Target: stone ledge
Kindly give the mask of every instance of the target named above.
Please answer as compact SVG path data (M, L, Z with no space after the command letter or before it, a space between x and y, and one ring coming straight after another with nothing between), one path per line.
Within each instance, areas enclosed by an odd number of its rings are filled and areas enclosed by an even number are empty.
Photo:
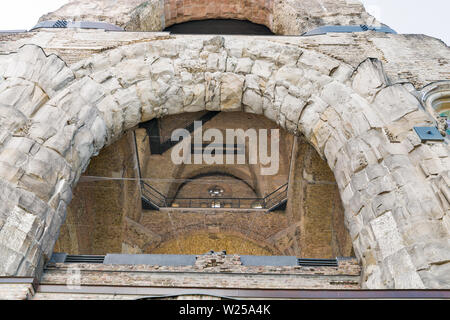
M227 273L234 274L251 274L280 275L339 275L360 276L361 268L356 259L344 260L339 261L339 267L314 267L292 266L244 266L240 264L234 264L235 260L231 259L233 263L219 264L212 266L205 264L201 260L198 264L191 266L163 266L141 265L118 265L96 264L72 264L56 263L48 264L45 272L60 272L79 269L88 272L125 272L148 273L176 273L180 272L185 273L224 273L224 267Z

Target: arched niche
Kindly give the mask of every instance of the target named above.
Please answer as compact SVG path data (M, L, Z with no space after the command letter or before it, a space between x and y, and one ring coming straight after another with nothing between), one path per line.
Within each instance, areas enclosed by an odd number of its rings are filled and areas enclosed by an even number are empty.
M165 241L181 241L186 231L212 232L219 236L224 232L235 232L246 235L249 240L266 243L274 249L272 254L295 255L306 258L329 258L353 255L351 241L344 225L344 213L335 179L326 162L322 160L313 147L304 139L298 139L283 130L280 134L280 161L278 175L265 177L260 175L259 167L251 168L247 165L170 165L170 150L160 155L150 154L146 131L141 128L135 130L137 149L134 149L133 133L129 133L117 142L103 150L92 161L75 189L72 202L68 209L68 216L54 250L75 254L136 253L153 253L152 249ZM265 128L279 128L264 117L240 112L218 114L213 120L204 124L204 129L219 127L232 129ZM170 201L167 209L155 212L141 209L135 205L139 198L139 184L136 180L140 173L136 169L138 154L133 150L139 150L141 172L145 172L141 178L149 184L166 194ZM292 181L287 209L268 214L262 210L251 211L252 199L266 196L288 180ZM162 141L171 136L171 131L187 125L196 118L181 114L161 119L159 123ZM207 205L211 202L195 199L209 197L208 190L216 186L223 188L225 193L216 199L221 208L215 210ZM194 208L185 208L186 203L193 204ZM241 213L235 211L240 207L244 208Z
M449 125L450 121L450 81L438 81L430 84L426 86L421 90L422 96L421 97L426 109L430 114L436 120L438 127L443 135L450 136L450 129Z
M227 232L227 231L218 232L203 230L205 231L187 232L159 244L159 246L150 251L155 254L194 254L198 255L203 254L212 250L216 252L225 251L229 254L269 256L279 254L276 249L270 246L270 244L262 242L257 242L247 236L231 230Z

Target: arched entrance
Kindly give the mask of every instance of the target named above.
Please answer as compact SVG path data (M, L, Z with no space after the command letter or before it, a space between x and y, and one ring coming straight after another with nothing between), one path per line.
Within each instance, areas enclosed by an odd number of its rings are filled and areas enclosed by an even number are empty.
M262 114L293 134L302 133L333 170L345 210L345 218L356 254L364 269L364 285L373 288L415 288L434 287L440 278L435 259L446 255L448 237L447 217L440 196L439 181L448 173L448 164L442 164L440 159L448 158L448 148L437 144L430 159L414 152L427 147L418 140L412 129L413 124L430 124L430 119L413 95L402 84L388 85L380 62L368 59L356 70L326 55L297 46L262 40L248 41L215 37L207 40L173 39L134 44L96 55L69 70L56 56L46 56L39 47L27 46L8 60L8 67L1 67L7 85L2 91L32 89L37 94L11 102L6 94L1 99L7 107L1 110L10 117L2 119L2 212L9 212L0 232L2 255L1 274L27 275L34 274L51 252L71 197L71 189L87 167L91 157L141 122L166 115L206 110L239 111ZM434 256L423 255L425 248L443 252Z
M191 252L199 254L212 250L219 251L223 250L238 254L250 254L249 247L243 243L241 253L234 244L229 242L229 233L237 234L239 239L245 237L246 241L263 244L268 255L285 255L325 259L352 255L351 239L344 225L344 212L335 179L327 164L304 139L298 139L284 130L280 131L278 171L274 174L266 176L260 174L262 164L250 165L248 155L244 164L174 164L171 160L171 148L165 151L158 145L149 143L151 135L155 134L164 142L179 125L188 126L189 122L202 117L203 113L197 113L195 118L189 114L182 114L159 119L159 131L148 131L144 128L139 128L103 150L91 162L74 191L74 196L68 210L67 222L63 226L54 251L72 254L145 253L163 253L164 248L168 248L167 254ZM234 112L230 113L220 113L203 125L204 132L213 128L218 130L279 129L274 123L259 115ZM138 203L142 190L137 177L165 198L166 204L155 203L159 208L149 206L143 193L142 211ZM194 240L184 243L185 234L196 233L203 234ZM207 236L213 247L205 249L201 240ZM134 150L133 134L136 138L137 153ZM252 249L254 254L262 254L261 250ZM270 203L266 205L263 199L270 199ZM285 200L284 205L274 206ZM281 191L286 183L285 194ZM178 244L175 247L164 243Z

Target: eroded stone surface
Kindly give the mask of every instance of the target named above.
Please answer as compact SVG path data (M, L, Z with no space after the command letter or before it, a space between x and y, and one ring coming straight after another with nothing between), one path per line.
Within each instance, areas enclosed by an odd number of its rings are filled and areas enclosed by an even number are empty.
M366 12L364 7L359 1L339 0L286 0L282 1L262 0L241 1L237 0L222 1L218 0L183 1L177 0L90 0L72 0L61 8L40 18L40 21L61 19L77 21L88 20L108 22L123 27L129 31L160 31L173 24L192 20L209 19L232 19L249 20L255 23L267 25L275 34L290 35L299 35L305 32L324 25L373 25L379 23Z
M148 41L105 51L68 67L55 55L46 56L40 48L32 45L26 46L0 60L0 198L0 275L33 275L50 255L71 198L71 191L92 157L102 148L120 138L124 131L154 117L202 110L243 111L263 114L290 132L303 135L328 162L336 177L345 211L345 221L353 241L354 250L363 267L363 286L371 288L448 288L448 266L449 210L450 152L448 145L420 143L413 130L414 125L432 125L432 118L422 108L411 86L390 81L376 59L365 60L358 67L297 43L256 39L251 41L230 37L179 38Z

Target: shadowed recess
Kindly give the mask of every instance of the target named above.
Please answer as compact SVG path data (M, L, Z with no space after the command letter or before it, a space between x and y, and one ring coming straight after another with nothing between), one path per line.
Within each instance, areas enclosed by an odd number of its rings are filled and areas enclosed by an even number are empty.
M222 19L209 19L205 20L191 21L173 25L163 30L175 34L206 34L229 35L274 35L269 28L263 25L244 20Z

